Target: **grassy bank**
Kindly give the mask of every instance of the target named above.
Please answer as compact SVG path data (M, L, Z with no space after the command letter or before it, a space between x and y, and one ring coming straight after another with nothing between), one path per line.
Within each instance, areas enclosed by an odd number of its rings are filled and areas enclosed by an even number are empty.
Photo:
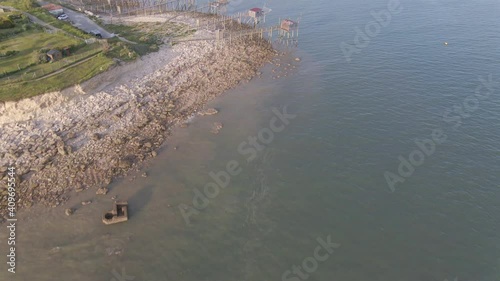
M0 101L18 100L51 91L59 90L82 82L108 69L113 63L113 58L102 55L96 55L105 52L104 46L99 43L87 45L79 39L65 33L47 30L40 26L32 23L23 15L18 12L13 12L6 15L7 17L12 14L16 15L12 27L0 29L0 86ZM48 50L60 50L64 57L49 61L47 54Z
M31 29L0 42L0 53L5 53L9 51L17 52L15 55L9 56L0 59L0 68L2 72L0 76L6 73L11 73L14 71L20 71L30 67L38 63L43 50L58 49L79 45L82 42L59 33L50 34L38 29Z
M17 100L34 96L48 92L63 89L78 84L87 80L102 72L106 71L114 63L112 59L102 54L95 55L88 60L79 64L77 63L73 66L68 66L69 68L64 71L40 80L33 80L24 82L10 83L0 85L0 101Z
M0 102L17 100L49 92L63 89L85 81L102 72L106 71L114 63L112 57L104 55L105 47L102 43L86 44L80 38L92 38L66 22L60 21L41 8L28 1L0 1L0 5L9 6L30 13L46 23L67 32L55 32L29 21L28 17L17 11L1 14L5 17L12 15L17 15L16 19L12 21L14 26L0 29L0 79ZM64 53L64 57L48 62L47 52L54 49Z
M16 1L14 0L0 0L0 5L12 7L17 9L21 11L27 12L38 18L46 23L51 25L64 31L74 36L85 39L93 37L83 32L69 23L65 21L61 21L52 15L47 11L39 6L35 1L23 0Z
M9 101L30 97L52 91L58 91L82 82L106 70L114 63L114 59L125 61L132 61L143 55L157 51L165 38L176 38L188 36L196 31L185 25L174 23L140 23L123 25L119 24L105 24L97 18L92 18L110 32L120 36L85 45L83 38L94 38L64 21L61 21L30 0L0 0L0 5L13 7L21 11L25 11L46 23L63 31L56 32L46 26L32 23L27 16L18 11L2 14L7 17L11 14L17 14L16 20L12 20L13 26L0 26L0 102ZM63 58L52 59L48 57L47 52L54 49L59 51L63 54Z

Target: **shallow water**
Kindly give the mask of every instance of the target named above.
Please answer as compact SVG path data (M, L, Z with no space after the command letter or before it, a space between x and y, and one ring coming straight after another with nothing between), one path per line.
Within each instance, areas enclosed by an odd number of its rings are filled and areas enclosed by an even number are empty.
M267 2L274 12L267 19L269 25L281 17L301 18L300 45L283 61L300 67L282 79L272 80L272 67L267 67L262 78L256 78L214 101L210 106L220 109L219 115L195 118L187 129L178 129L162 151L133 181L131 177L114 182L110 195L78 210L73 217L64 217L63 208L56 208L39 220L37 208L24 214L18 224L19 264L15 280L130 280L117 276L124 273L135 280L285 280L283 274L313 255L320 237L341 245L306 275L285 275L290 280L478 280L500 280L500 231L498 182L500 125L500 83L490 96L479 101L458 126L455 119L443 119L448 109L467 103L481 82L477 78L491 75L498 82L500 4L496 1L401 1L402 12L392 16L391 22L347 63L340 47L341 42L353 42L356 27L362 28L372 20L370 12L387 8L387 1L278 1ZM399 155L406 158L418 148L414 140L430 139L433 129L440 129L447 137L403 183L397 183L392 193L384 177L386 171L398 174ZM208 173L222 171L234 159L242 170L197 214L190 216L190 225L186 224L179 207L183 204L193 207L194 190L214 181ZM275 114L273 108L282 110L285 105L296 116L250 161L238 151L238 145L268 128ZM109 227L99 222L100 213L110 207L110 196L115 194L131 203L130 222ZM215 120L225 125L219 135L210 134L210 126ZM250 3L230 6L232 12L255 6ZM75 205L92 195L83 193L73 198ZM1 273L0 280L10 280L8 275ZM150 175L146 178L139 177L143 171ZM301 62L293 61L296 56L303 58Z

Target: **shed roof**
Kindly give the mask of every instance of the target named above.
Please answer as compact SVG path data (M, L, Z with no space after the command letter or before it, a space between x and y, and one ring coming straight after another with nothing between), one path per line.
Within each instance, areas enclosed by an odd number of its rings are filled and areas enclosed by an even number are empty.
M250 11L257 12L262 12L262 9L260 8L253 8L251 9L250 10Z
M61 51L54 49L51 50L46 53L49 55L53 55L59 53L61 53L59 52Z

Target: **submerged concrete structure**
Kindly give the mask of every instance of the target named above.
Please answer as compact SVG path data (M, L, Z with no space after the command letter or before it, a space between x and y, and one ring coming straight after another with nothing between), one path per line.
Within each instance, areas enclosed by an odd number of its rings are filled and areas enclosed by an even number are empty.
M107 212L103 215L102 219L103 223L107 225L122 222L124 222L128 220L128 202L124 201L115 201L114 204L113 210Z

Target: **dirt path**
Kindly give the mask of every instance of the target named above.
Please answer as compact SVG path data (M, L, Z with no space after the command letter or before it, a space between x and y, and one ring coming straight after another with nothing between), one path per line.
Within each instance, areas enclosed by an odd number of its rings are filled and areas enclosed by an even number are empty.
M97 56L100 52L98 53L93 55L76 63L70 65L60 69L54 72L38 78L32 81L37 81L45 79L63 72L70 68L77 66L88 61Z

